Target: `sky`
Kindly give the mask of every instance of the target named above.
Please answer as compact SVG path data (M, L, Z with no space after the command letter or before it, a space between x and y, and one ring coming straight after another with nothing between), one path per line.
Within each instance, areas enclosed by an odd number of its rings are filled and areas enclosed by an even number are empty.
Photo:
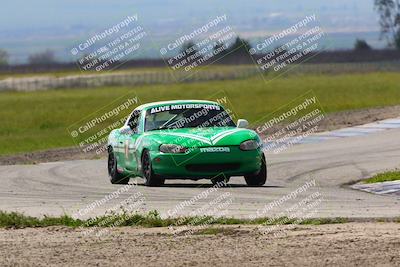
M67 52L77 43L97 32L109 27L129 15L138 14L141 24L153 39L162 42L162 38L168 38L178 33L189 32L216 15L227 14L229 18L229 24L242 36L246 38L262 38L290 26L307 15L316 14L319 19L319 23L330 36L334 49L350 49L356 38L364 38L376 47L380 47L384 44L379 41L379 30L378 17L373 7L373 0L346 0L324 1L309 0L305 1L249 0L245 1L229 0L214 1L210 0L120 0L116 1L94 0L47 0L25 1L19 0L7 1L1 0L2 4L0 11L0 49L5 49L10 53L12 61L18 63L23 63L29 54L41 51L49 48L55 51L60 59L64 61L71 60ZM138 56L142 57L150 57L158 55L150 48Z

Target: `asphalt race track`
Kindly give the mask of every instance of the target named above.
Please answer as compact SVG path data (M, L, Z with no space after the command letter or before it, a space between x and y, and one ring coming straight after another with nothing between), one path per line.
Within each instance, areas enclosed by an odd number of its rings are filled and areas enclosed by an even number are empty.
M268 216L280 214L283 210L316 193L320 196L321 200L312 217L350 217L355 218L400 216L400 198L395 195L379 195L351 189L347 184L378 172L399 167L400 163L400 129L392 129L361 136L334 139L316 143L297 145L279 154L267 154L268 168L268 178L266 186L259 188L246 187L243 177L232 177L228 187L218 189L203 198L199 198L182 208L181 203L212 189L209 180L196 181L169 180L163 188L149 188L142 185L132 186L129 190L94 208L81 214L84 217L101 214L139 191L144 198L142 204L137 206L139 211L158 210L162 216L190 214L224 193L230 200L228 205L224 206L225 216L247 217L252 216ZM0 166L0 210L19 211L29 215L50 215L73 214L123 187L122 185L111 185L108 179L105 160L78 160L73 161L27 165ZM285 200L271 208L262 209L267 205L287 196L307 183L312 183L315 178L315 184Z

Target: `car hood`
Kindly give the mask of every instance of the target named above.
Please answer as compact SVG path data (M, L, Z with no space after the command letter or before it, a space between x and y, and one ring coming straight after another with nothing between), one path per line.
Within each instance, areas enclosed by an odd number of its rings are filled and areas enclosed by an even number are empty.
M233 127L209 127L205 128L192 128L174 129L150 131L145 133L145 136L160 144L175 144L187 147L196 147L219 146L226 146L239 145L241 142L252 139L257 140L259 139L258 135L252 130Z

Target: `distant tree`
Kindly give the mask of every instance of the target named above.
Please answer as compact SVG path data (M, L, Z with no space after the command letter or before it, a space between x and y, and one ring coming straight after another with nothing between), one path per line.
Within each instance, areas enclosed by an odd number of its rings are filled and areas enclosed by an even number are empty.
M222 43L218 43L214 46L213 50L214 48L214 51L222 50L224 46L224 44Z
M194 45L195 47L195 43L194 42L190 40L190 41L185 42L182 46L182 47L181 51L185 51L193 47Z
M8 64L8 60L9 56L8 53L4 50L0 49L0 65L6 65Z
M272 50L274 51L276 56L278 56L286 53L287 51L287 49L283 48L287 46L280 45L274 48L276 49Z
M201 53L200 55L197 49L197 44L196 44L192 41L188 41L184 43L181 48L180 54L183 54L183 57L181 58L181 62L185 64L182 65L186 66L196 64L201 64L202 61L200 60L202 57ZM186 60L186 62L182 61L185 60Z
M246 40L242 39L239 37L237 37L233 43L228 49L229 50L228 53L231 52L235 53L236 54L243 54L247 53L247 52L251 47L250 43Z
M227 54L228 50L229 49L227 45L222 42L218 43L216 43L213 48L215 56L216 55L218 55L218 57L225 56Z
M376 9L379 15L379 22L381 30L381 38L385 38L389 47L394 47L400 50L400 0L374 0L375 9Z
M49 49L45 50L45 51L30 55L28 59L29 63L32 64L47 64L56 62L54 52L51 50Z
M394 40L394 44L397 49L400 49L400 30L398 30L395 36Z
M354 45L354 50L358 51L362 51L371 50L371 47L370 46L365 40L357 39Z
M191 57L190 62L191 61L195 61L197 58L195 59L192 57L191 56L195 55L197 53L196 44L192 41L187 41L189 42L185 42L182 46L182 48L181 52L185 52L186 54L186 58Z

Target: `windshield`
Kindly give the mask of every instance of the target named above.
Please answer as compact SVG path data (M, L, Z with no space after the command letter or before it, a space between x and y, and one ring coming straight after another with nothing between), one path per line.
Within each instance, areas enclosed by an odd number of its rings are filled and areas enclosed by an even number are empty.
M177 104L173 105L169 105L151 108L146 111L145 126L145 131L164 129L195 128L193 127L227 127L225 126L235 127L235 125L231 118L229 110L224 110L221 106L213 104Z

